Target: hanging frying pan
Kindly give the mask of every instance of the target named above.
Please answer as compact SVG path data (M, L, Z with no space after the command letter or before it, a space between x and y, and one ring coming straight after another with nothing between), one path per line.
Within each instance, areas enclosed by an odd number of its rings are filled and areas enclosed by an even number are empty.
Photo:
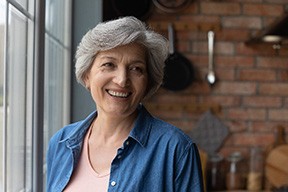
M169 13L176 13L183 10L184 9L188 7L191 1L192 0L178 0L174 1L168 0L153 0L154 5L159 9L164 12Z
M194 78L194 71L192 65L188 59L175 50L174 45L174 30L172 24L168 25L169 48L169 55L165 62L165 69L164 78L162 86L167 89L173 91L179 91L184 89L188 87L192 82Z

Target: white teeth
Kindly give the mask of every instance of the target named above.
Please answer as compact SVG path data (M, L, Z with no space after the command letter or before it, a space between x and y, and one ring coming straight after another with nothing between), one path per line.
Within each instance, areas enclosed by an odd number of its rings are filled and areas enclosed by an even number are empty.
M118 92L110 90L109 89L108 93L113 96L118 97L126 98L129 94L129 93Z

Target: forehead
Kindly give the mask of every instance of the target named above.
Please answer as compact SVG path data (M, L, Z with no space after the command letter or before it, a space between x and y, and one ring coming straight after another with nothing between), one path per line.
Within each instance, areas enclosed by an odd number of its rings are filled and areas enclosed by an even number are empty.
M138 59L143 58L147 59L146 58L147 54L146 53L146 47L140 44L136 43L132 43L130 44L118 46L116 47L111 49L98 52L99 53L95 56L97 57L116 56L120 56L118 55L124 56L137 57Z

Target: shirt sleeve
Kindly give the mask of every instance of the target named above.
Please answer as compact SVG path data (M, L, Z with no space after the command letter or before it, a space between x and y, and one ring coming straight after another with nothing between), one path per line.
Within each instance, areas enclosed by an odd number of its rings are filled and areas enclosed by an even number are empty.
M199 152L197 147L195 143L190 144L177 162L176 169L175 188L174 192L203 192L204 190L203 183L202 170Z

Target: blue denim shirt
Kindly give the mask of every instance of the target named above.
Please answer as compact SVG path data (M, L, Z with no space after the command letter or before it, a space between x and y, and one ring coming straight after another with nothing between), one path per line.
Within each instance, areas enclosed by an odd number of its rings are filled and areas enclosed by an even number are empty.
M138 109L139 113L134 126L122 147L118 149L117 154L112 162L111 166L109 186L108 192L203 192L203 188L202 175L200 159L197 147L193 141L179 129L172 125L158 119L150 115L141 104ZM97 112L93 112L85 120L66 126L59 131L51 138L47 155L47 192L61 192L68 183L76 166L80 156L84 137L93 119L97 116Z

